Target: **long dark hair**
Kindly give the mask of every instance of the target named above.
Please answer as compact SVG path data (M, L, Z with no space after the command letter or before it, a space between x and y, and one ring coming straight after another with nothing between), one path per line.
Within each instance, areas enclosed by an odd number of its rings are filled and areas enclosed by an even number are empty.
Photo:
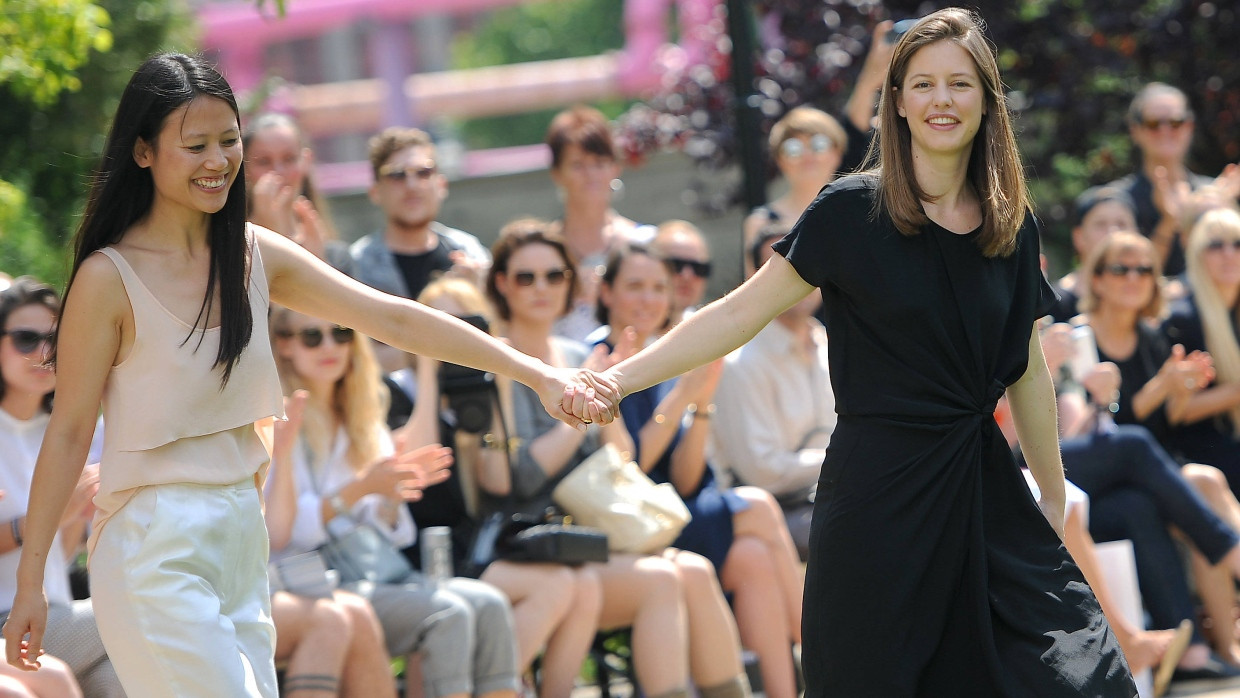
M74 240L74 262L65 295L67 301L72 281L85 259L98 249L117 243L128 229L151 211L155 190L151 172L134 161L134 149L139 139L154 145L168 115L201 95L226 101L240 122L239 110L231 88L221 75L202 58L169 52L152 56L136 71L122 94L99 167L95 172L85 213ZM220 293L220 341L215 364L222 368L222 384L226 384L232 370L249 341L254 327L248 296L250 254L245 235L246 210L244 164L240 167L223 208L210 216L208 243L210 251L210 270L205 297L186 342L201 325L205 330L217 285Z
M58 323L61 309L60 298L52 287L28 276L23 276L13 281L9 287L0 292L0 330L6 330L9 317L15 310L28 306L36 306L43 307L50 311ZM51 411L54 392L49 392L41 399L41 407L46 413ZM0 375L0 400L6 395L7 385L1 372Z

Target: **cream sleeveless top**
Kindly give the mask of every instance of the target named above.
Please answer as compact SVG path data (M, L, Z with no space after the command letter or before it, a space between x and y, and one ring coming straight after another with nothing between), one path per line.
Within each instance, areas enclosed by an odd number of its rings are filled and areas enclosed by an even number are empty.
M129 355L109 372L103 392L104 440L100 471L100 488L94 500L98 510L89 547L93 552L94 540L108 518L144 486L175 483L227 485L250 479L260 486L270 460L269 448L256 430L256 424L283 415L282 393L267 331L269 291L258 247L249 233L252 258L248 295L254 320L252 336L225 385L221 385L222 369L214 365L219 343L220 328L195 329L163 307L118 251L109 247L98 251L112 260L121 275L134 317L135 337Z

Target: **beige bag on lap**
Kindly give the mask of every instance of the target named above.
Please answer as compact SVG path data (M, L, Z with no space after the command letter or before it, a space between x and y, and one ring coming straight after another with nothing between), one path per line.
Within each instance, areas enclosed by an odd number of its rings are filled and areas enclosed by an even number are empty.
M574 519L575 523L600 529L607 533L609 549L613 551L646 554L659 552L674 541L691 518L689 511L672 485L667 483L655 484L636 463L624 457L614 445L606 444L571 471L552 491L553 501Z

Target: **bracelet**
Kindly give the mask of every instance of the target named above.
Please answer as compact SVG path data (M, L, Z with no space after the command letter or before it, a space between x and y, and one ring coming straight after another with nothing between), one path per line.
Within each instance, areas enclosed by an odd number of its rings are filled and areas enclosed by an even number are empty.
M20 531L20 521L21 517L13 518L10 523L10 527L13 539L15 543L15 547L22 547L24 542L23 538Z
M506 451L511 454L515 454L519 449L522 442L520 438L516 437L511 437L507 439L499 437L492 433L485 433L480 439L482 447L489 450L502 451Z
M690 404L687 408L687 413L692 420L703 419L709 419L713 417L716 411L716 405L711 403L703 407L696 404Z

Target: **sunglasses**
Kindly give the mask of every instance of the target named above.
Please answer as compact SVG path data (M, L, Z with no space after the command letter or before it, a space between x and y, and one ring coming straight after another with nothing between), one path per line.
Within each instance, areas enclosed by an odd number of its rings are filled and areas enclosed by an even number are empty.
M416 181L428 181L431 177L437 173L437 167L432 165L415 168L402 168L382 169L378 172L380 177L390 182L397 183L404 183L408 181L412 178Z
M808 146L799 138L794 137L784 140L779 147L780 154L785 158L796 159L804 155L807 150L816 154L821 154L831 150L834 144L828 136L821 134L817 134L810 137Z
M336 345L346 345L352 342L354 338L354 329L340 326L333 326L327 334L320 328L306 328L296 332L285 330L278 333L280 337L288 338L296 336L304 347L310 349L320 347L328 333Z
M1234 251L1240 251L1240 239L1229 240L1215 239L1208 242L1205 247L1205 251L1216 252L1221 252L1225 247L1229 247Z
M25 355L33 353L42 345L49 346L55 335L54 332L43 333L29 329L14 329L0 332L0 336L6 335L10 337L13 346L18 353Z
M513 280L516 285L522 287L529 287L534 285L540 277L545 280L549 286L558 286L566 282L571 275L571 270L563 268L549 270L541 275L536 272L530 271L518 271L511 274Z
M1152 131L1156 130L1162 127L1169 127L1174 130L1178 130L1190 121L1187 117L1179 117L1177 118L1160 118L1156 119L1152 118L1144 119L1140 122L1141 126L1146 129Z
M676 274L680 274L687 269L691 270L694 275L703 279L709 278L712 266L710 262L699 262L695 260L680 258L668 258L667 261L673 268Z
M1139 277L1146 277L1154 275L1154 267L1147 265L1128 265L1116 263L1104 266L1101 271L1113 276L1119 277L1123 277L1135 272Z

